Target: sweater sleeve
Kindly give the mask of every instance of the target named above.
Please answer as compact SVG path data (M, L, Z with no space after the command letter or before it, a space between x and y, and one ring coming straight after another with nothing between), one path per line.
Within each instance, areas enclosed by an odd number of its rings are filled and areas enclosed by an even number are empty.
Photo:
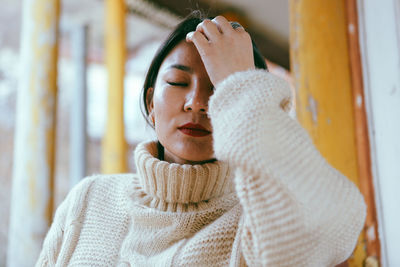
M78 226L85 204L85 199L90 186L94 178L93 176L89 178L85 178L70 191L65 199L57 209L51 226L44 240L41 252L35 266L38 267L51 266L55 266L57 262L67 262L67 261L71 255L71 249L75 244L77 235L75 235L76 230L80 228Z
M365 204L362 196L355 185L330 165L319 153L304 129L288 115L291 93L289 86L285 81L263 70L252 70L233 74L219 84L209 102L209 114L213 126L214 148L217 159L229 162L230 166L235 166L235 184L237 193L243 208L244 224L241 244L244 257L249 266L333 266L347 259L352 252L364 223L366 212Z

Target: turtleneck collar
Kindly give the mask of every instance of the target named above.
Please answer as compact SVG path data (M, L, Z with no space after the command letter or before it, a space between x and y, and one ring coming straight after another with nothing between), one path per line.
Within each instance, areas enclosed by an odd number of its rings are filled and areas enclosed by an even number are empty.
M157 158L158 150L156 140L139 144L135 151L135 162L138 173L140 186L146 195L159 201L170 204L194 204L224 195L233 191L233 183L228 164L220 161L198 165L179 164L162 161Z

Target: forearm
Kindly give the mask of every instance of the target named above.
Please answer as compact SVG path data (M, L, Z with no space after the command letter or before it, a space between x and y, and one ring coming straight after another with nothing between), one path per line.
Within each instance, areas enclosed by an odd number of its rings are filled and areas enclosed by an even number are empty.
M251 232L253 251L263 264L278 265L287 265L296 264L312 266L321 266L335 264L345 259L351 253L363 224L365 215L365 206L358 190L350 181L329 165L316 149L305 131L296 121L289 117L284 109L290 97L290 90L285 82L264 71L253 71L233 74L220 84L210 102L210 115L213 127L215 153L218 159L227 161L237 168L235 179L237 192L244 210L247 230Z

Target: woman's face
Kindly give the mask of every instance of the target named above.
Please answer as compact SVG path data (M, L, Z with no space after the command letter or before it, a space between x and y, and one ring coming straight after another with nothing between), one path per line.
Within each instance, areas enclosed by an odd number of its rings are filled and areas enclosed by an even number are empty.
M163 62L160 68L154 89L151 88L148 92L150 95L153 90L153 97L149 107L150 115L154 118L155 126L155 130L159 141L164 147L164 160L182 164L197 164L206 162L213 159L212 134L211 122L207 116L209 99L213 92L214 87L209 78L199 54L193 44L182 40L168 55Z

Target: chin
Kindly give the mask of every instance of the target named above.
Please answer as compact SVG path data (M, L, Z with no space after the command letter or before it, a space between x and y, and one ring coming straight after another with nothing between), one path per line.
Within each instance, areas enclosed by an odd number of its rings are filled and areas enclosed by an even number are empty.
M211 149L202 147L185 146L180 149L174 153L177 156L181 159L188 162L190 164L200 164L212 161L214 161L214 154Z
M202 154L192 151L189 153L182 153L180 157L181 158L191 162L197 162L199 163L213 161L214 159L214 155L211 153L204 153L204 150Z
M182 150L181 150L183 158L184 158L190 161L194 161L199 162L204 161L208 161L214 158L214 155L212 145L211 145L207 143L206 144L202 143L200 143L193 144L188 144L184 146Z
M159 139L165 150L176 159L171 159L178 163L196 164L200 164L208 162L215 161L215 156L213 150L213 145L212 138L194 138L165 138L165 143L164 140Z

